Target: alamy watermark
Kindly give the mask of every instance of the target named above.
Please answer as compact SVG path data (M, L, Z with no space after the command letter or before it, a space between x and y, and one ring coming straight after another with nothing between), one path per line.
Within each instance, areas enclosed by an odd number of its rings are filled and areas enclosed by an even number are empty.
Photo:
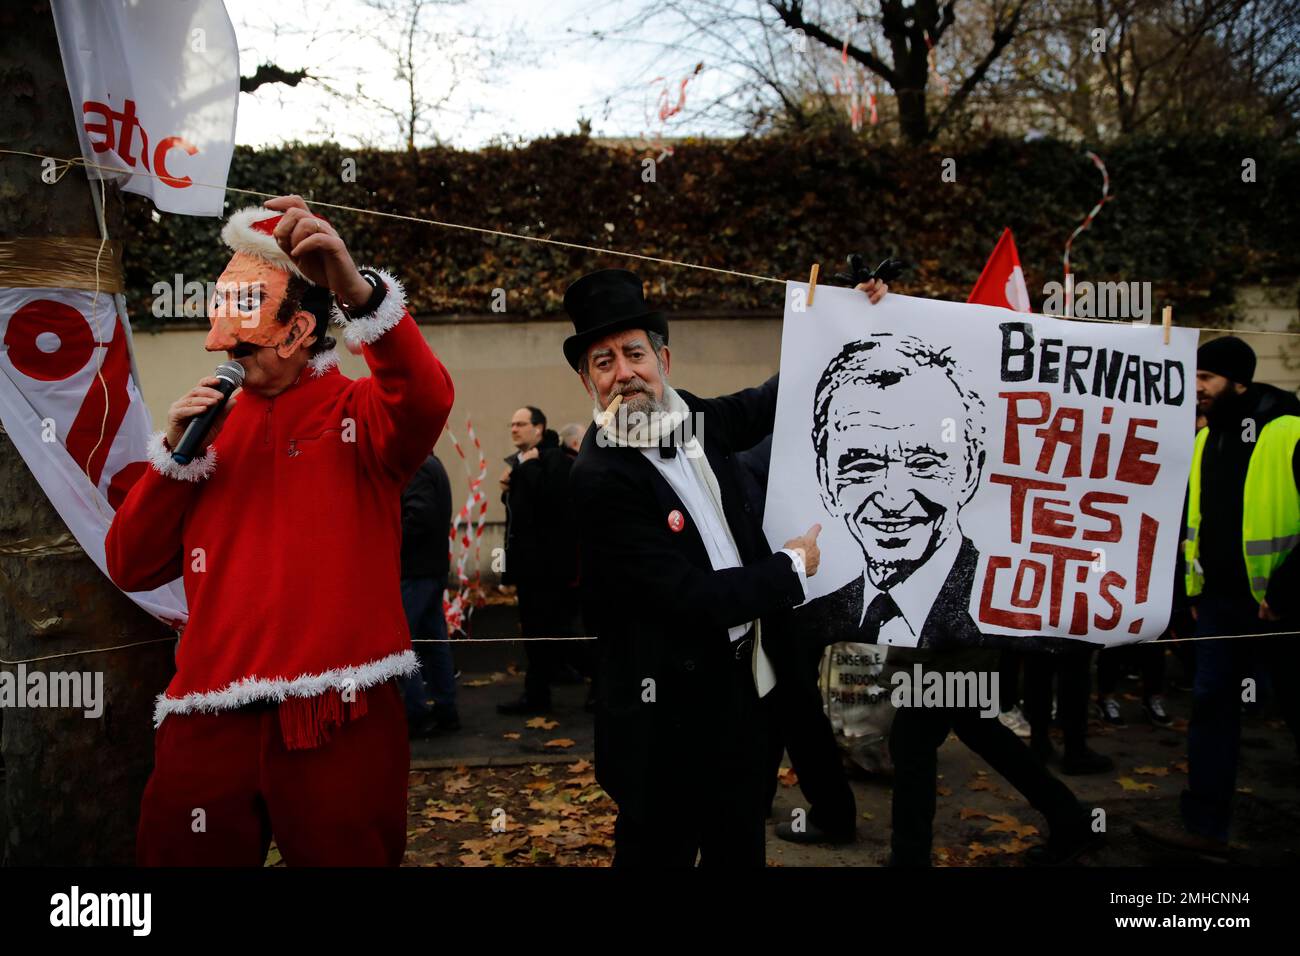
M892 689L889 702L896 708L923 708L962 709L978 708L982 717L996 717L999 713L999 671L955 671L925 670L922 664L916 663L910 671L900 669L891 676Z
M612 417L601 411L594 412L594 419L598 425L595 442L601 447L619 444L611 435L626 437L631 443L644 447L679 447L685 456L692 459L704 455L703 442L704 419L702 414L693 412L687 415L658 410L646 411L629 409L621 404Z
M18 664L16 671L0 671L0 708L62 708L82 710L86 719L97 719L104 713L103 672L58 672L28 671L24 664Z
M185 281L182 274L176 273L171 282L161 281L154 283L152 290L151 314L157 318L239 318L241 327L254 328L260 324L260 310L265 288L261 282L247 282Z
M1076 282L1073 273L1067 273L1064 282L1048 281L1043 287L1043 313L1049 315L1063 315L1067 317L1121 320L1128 320L1140 325L1149 325L1151 321L1153 296L1151 282L1100 282L1082 281Z

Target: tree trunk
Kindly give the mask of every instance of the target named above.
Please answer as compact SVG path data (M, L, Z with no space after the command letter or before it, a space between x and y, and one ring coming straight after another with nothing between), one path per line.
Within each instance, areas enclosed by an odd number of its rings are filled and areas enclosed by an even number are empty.
M151 699L165 688L173 667L173 645L169 642L103 653L83 654L25 665L26 671L102 673L104 712L98 719L87 719L79 709L7 708L1 712L0 752L4 764L0 824L6 865L104 865L132 863L140 797L152 763ZM14 661L165 637L171 632L125 597L79 548L5 433L0 432L0 659ZM80 154L49 3L31 1L7 5L0 13L0 83L8 94L0 102L0 124L7 147L65 157ZM0 238L98 236L91 196L83 171L74 168L53 185L42 183L40 160L3 155L0 159ZM108 189L109 206L117 207L115 189ZM110 236L116 218L109 215Z
M901 84L895 90L899 115L900 130L907 143L920 144L931 138L931 130L927 100L928 62L923 53L907 48L907 38L895 43L894 68Z

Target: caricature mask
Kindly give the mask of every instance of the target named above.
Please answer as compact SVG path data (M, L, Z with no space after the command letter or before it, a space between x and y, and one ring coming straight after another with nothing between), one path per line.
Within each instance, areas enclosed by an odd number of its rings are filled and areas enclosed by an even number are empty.
M275 348L280 358L288 358L314 336L324 335L330 314L331 298L329 291L309 282L271 235L283 215L262 208L250 207L233 214L221 232L222 239L235 253L217 282L207 310L211 328L204 345L207 351L237 350L241 344ZM301 313L314 323L311 331L289 343L292 320Z

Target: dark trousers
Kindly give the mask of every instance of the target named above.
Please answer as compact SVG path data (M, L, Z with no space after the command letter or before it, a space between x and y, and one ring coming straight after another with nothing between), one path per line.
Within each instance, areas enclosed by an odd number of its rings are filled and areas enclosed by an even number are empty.
M1164 694L1165 648L1158 641L1105 649L1099 652L1097 663L1097 680L1098 690L1101 695L1114 694L1123 670L1129 667L1136 667L1140 672L1143 700L1149 700L1152 696Z
M856 802L847 778L832 726L826 714L818 682L822 645L790 646L779 637L771 642L765 640L776 676L776 685L764 702L770 710L767 761L765 773L765 809L770 808L778 785L776 775L783 751L788 751L801 790L809 805L808 818L814 825L837 836L853 833L856 828Z
M653 760L646 793L633 802L635 813L621 807L615 825L614 867L690 867L696 865L715 867L761 867L765 866L766 814L763 782L765 729L753 680L749 653L741 653L718 678L713 692L695 716L683 715L679 730L650 743Z
M416 720L428 713L428 700L433 702L437 718L446 721L458 720L456 697L455 669L443 606L443 596L446 586L446 577L403 577L400 585L403 604L412 639L431 642L412 644L420 661L420 672L401 680L408 719Z
M520 582L517 589L521 635L526 638L581 636L581 616L577 589L552 585ZM541 706L549 706L551 698L551 685L556 678L556 672L575 650L577 642L553 640L532 640L525 643L527 666L525 677L525 695L532 702Z
M1025 655L1025 715L1029 722L1034 739L1046 739L1051 721L1052 680L1055 675L1057 683L1057 713L1064 735L1066 752L1076 752L1085 745L1090 691L1090 672L1091 648L1062 650L1056 653L1034 653Z
M1016 651L1002 651L999 657L999 706L1002 713L1009 711L1020 704L1021 670L1025 655Z
M1054 777L1022 742L995 717L981 717L977 708L953 709L906 707L897 709L892 725L889 744L895 771L892 805L891 865L902 866L929 866L936 801L937 751L950 731L1017 789L1047 819L1050 830L1067 829L1085 819L1085 812L1067 787Z
M1296 637L1210 640L1194 643L1197 655L1192 714L1188 735L1189 781L1180 801L1184 824L1191 833L1222 840L1228 840L1239 753L1244 679L1255 678L1257 690L1255 699L1263 701L1270 692L1294 735L1297 731L1297 649ZM1258 616L1258 606L1253 600L1241 601L1203 594L1197 601L1196 637L1294 630L1296 624L1262 621Z
M693 799L681 799L675 805L668 801L664 812L649 819L633 819L620 812L615 825L615 867L694 867L698 860L699 866L765 867L765 826L756 789L743 809L737 806L737 798L698 802Z

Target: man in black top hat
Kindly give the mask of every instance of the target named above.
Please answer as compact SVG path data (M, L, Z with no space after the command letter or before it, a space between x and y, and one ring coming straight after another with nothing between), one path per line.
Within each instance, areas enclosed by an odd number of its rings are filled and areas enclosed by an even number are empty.
M757 700L773 686L772 668L762 648L762 619L803 602L805 577L818 569L817 525L772 554L741 492L733 457L772 433L778 378L729 396L704 400L669 386L668 320L644 302L641 280L626 270L603 270L580 278L566 291L565 306L576 326L563 351L593 401L597 422L588 429L571 474L571 501L579 534L584 616L598 641L596 728L596 778L619 806L614 865L695 864L764 865L763 735ZM617 396L623 404L612 418L601 414ZM864 289L877 302L886 289L878 283Z

